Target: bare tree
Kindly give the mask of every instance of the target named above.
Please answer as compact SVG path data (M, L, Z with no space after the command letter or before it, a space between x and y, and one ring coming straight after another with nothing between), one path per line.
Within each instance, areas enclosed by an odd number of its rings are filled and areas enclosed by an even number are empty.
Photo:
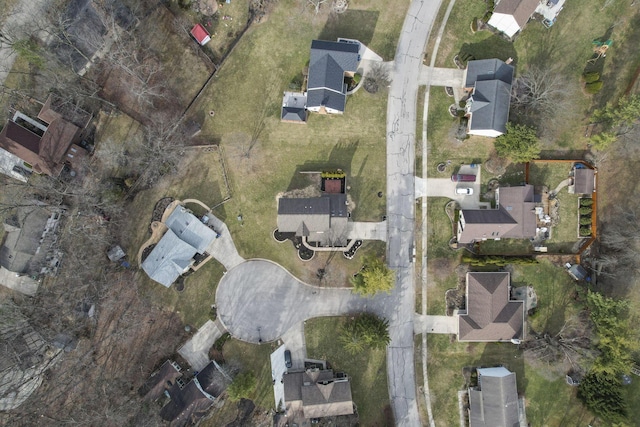
M326 3L327 0L307 0L308 4L310 4L313 8L316 15L319 13L320 8L322 4Z
M364 88L366 91L373 94L378 92L380 88L386 88L390 82L390 78L388 70L385 68L384 64L380 62L375 62L372 66L370 70L366 73L365 77L365 81L363 82Z

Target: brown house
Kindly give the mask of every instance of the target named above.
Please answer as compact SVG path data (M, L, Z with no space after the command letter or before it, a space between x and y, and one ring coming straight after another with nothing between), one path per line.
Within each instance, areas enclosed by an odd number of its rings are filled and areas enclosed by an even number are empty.
M25 167L30 168L34 172L54 176L58 176L66 164L77 165L87 154L86 150L75 144L80 140L80 127L62 117L60 113L53 109L51 97L48 98L38 115L36 120L18 112L11 118L0 132L0 148L20 158L26 163Z
M288 415L294 417L302 413L304 419L354 414L350 383L347 376L336 376L332 370L308 370L303 372L289 373L283 376L285 401Z
M515 301L510 299L510 274L505 272L468 272L466 278L467 289L466 294L466 310L459 314L458 337L459 341L489 342L517 340L524 339L524 306L523 301Z
M157 371L156 370L138 391L139 395L145 400L153 401L161 397L165 391L172 387L182 375L182 369L177 363L171 360L166 360Z
M461 210L457 227L457 235L458 243L465 244L491 239L498 240L504 238L535 238L537 221L535 211L536 203L534 197L534 187L528 184L523 186L500 188L496 190L497 209L489 209Z

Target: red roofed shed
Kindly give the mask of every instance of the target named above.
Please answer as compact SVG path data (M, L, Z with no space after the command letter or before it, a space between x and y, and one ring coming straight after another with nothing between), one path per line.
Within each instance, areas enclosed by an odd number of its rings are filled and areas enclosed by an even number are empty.
M211 39L210 35L206 29L200 24L196 24L191 30L191 34L200 45L203 46L208 43Z

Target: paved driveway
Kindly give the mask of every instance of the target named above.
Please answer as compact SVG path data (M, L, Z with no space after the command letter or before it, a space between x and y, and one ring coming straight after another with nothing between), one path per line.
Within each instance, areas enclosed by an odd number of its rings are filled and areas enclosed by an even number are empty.
M458 316L421 315L417 314L415 316L414 324L415 334L431 333L442 334L457 334L458 330Z
M461 70L456 68L443 68L433 67L430 80L428 73L430 67L423 65L420 70L419 79L419 85L426 85L428 81L431 86L446 86L456 88L463 87L464 83L463 79L465 70Z
M194 336L181 347L178 352L189 364L193 370L201 371L209 362L208 355L209 351L217 339L221 337L225 331L224 327L217 319L215 322L208 320L194 335Z
M247 342L253 343L270 342L282 337L285 333L310 318L328 316L343 315L365 311L372 301L352 294L350 289L323 288L311 286L300 281L279 265L268 260L252 259L236 266L225 274L219 284L216 293L216 300L218 308L218 318L233 336Z
M386 220L382 222L347 222L347 239L374 240L386 241L387 237L387 225Z

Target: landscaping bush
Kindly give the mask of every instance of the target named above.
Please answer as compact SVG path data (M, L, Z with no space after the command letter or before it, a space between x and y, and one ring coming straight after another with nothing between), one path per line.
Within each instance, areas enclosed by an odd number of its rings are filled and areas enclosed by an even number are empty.
M580 206L585 207L587 207L592 206L593 202L593 199L589 198L582 198L580 201Z
M582 76L583 80L587 83L592 83L596 82L600 80L600 75L599 73L595 71L590 71L592 72L585 72Z
M591 225L592 221L592 218L589 216L582 216L580 219L580 225Z
M492 265L502 267L510 264L517 265L526 265L537 264L538 261L534 258L528 257L512 257L494 256L474 257L466 255L462 257L462 262L470 264L471 266L478 267L488 266Z
M587 83L585 86L585 91L590 94L595 94L599 92L602 88L603 86L603 82L601 81L595 81L597 82Z
M587 215L591 214L593 210L591 207L585 206L586 207L582 207L579 209L579 213L582 215Z
M591 236L591 231L590 227L581 227L580 230L580 236L582 237L586 237Z

